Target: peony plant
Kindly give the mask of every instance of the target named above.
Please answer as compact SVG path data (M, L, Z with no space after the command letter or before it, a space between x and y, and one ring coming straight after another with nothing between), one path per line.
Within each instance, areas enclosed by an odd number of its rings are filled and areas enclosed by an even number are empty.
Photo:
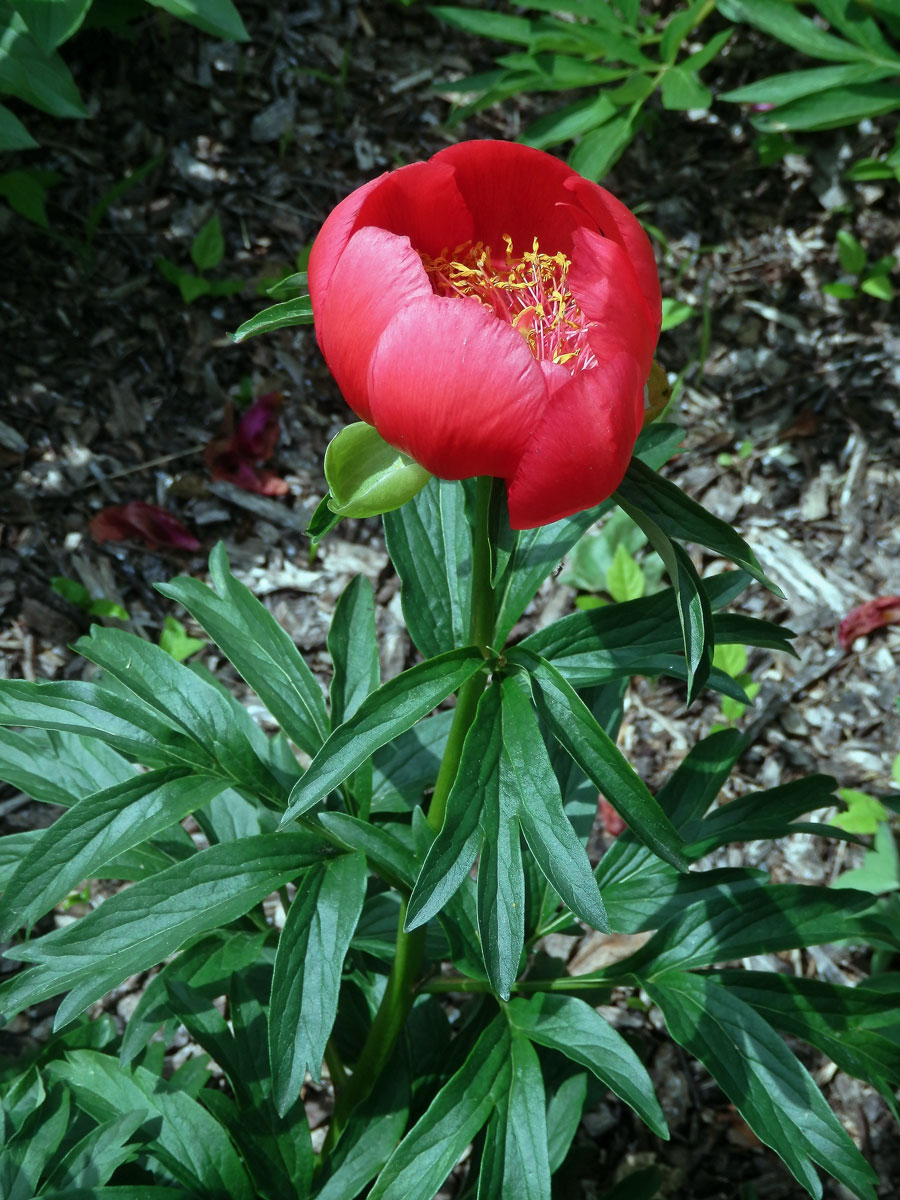
M852 988L792 972L745 969L747 958L849 939L897 952L897 937L871 893L772 882L763 871L708 864L708 854L730 844L812 831L853 841L854 834L798 819L831 803L834 781L820 775L718 804L716 798L747 743L733 728L700 740L654 796L616 744L630 678L670 676L692 701L705 687L747 703L740 685L711 662L716 644L789 649L790 631L727 609L753 581L772 587L745 541L657 473L682 441L679 428L644 418L661 304L651 249L635 218L614 197L539 151L475 141L382 176L345 199L327 220L309 261L310 300L293 295L242 327L235 338L312 318L325 357L359 421L340 433L325 456L329 491L310 527L316 540L344 515L382 515L416 664L382 682L371 584L357 577L338 601L327 643L333 665L327 696L287 633L232 573L221 544L210 555L210 585L185 575L159 589L194 618L268 709L280 732L270 737L211 675L124 631L96 627L75 646L98 670L91 682L0 681L0 777L63 812L49 828L0 839L0 920L9 962L30 964L0 982L0 1010L6 1019L60 995L52 1040L16 1066L4 1098L0 1168L13 1196L168 1196L431 1200L455 1170L458 1194L486 1200L541 1200L579 1193L576 1143L582 1111L606 1095L621 1122L640 1121L656 1139L670 1135L640 1041L616 1027L623 1004L659 1011L671 1037L706 1068L751 1128L812 1196L821 1196L820 1166L862 1200L875 1200L875 1175L782 1035L804 1041L877 1089L893 1108L900 1077L896 985L889 980ZM617 505L637 522L664 563L671 586L648 597L574 613L542 628L527 619L538 590L583 533ZM615 932L626 949L601 968L576 976L546 950L550 933ZM75 922L29 935L85 879L129 881ZM83 1014L130 975L152 971L125 1028ZM595 862L586 849L599 798L621 830ZM167 1069L168 1049L180 1027L207 1056ZM700 578L685 541L735 565ZM633 1180L634 1195L654 1195L653 1171Z

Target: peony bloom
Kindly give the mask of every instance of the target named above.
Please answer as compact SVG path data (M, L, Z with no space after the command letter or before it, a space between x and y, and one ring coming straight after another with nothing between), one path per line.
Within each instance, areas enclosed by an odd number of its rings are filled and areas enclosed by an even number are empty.
M309 265L309 286L319 346L350 407L386 440L435 475L448 480L487 475L506 480L511 524L518 530L543 525L601 502L620 484L644 418L644 392L661 321L660 289L652 249L636 218L615 197L548 154L516 144L486 140L460 143L424 161L387 173L352 193L328 217L313 247Z

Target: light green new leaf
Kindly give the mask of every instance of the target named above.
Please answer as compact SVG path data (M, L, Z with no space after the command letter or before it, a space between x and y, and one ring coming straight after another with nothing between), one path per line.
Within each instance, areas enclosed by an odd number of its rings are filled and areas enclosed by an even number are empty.
M644 984L648 993L662 1011L672 1037L705 1065L759 1139L778 1153L794 1176L814 1198L823 1194L813 1162L827 1170L862 1200L876 1200L874 1185L877 1178L827 1104L808 1072L775 1032L749 1005L707 978L675 970L656 982Z
M366 860L360 853L341 856L307 872L290 907L278 945L273 972L269 1018L269 1051L276 1108L282 1117L299 1096L307 1069L318 1082L326 1044L335 1021L344 960L360 915L366 891Z

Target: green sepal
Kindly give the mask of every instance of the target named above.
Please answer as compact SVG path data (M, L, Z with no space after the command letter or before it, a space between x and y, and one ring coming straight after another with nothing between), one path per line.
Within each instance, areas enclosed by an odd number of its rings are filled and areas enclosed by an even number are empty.
M357 422L343 428L330 443L325 453L324 470L330 489L328 507L338 516L363 517L379 515L399 508L419 492L432 476L413 460L385 442L374 427L363 422Z

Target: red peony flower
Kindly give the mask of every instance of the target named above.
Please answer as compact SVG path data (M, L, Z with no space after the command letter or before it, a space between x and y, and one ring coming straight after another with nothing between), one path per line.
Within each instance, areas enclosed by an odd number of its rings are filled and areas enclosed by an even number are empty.
M644 391L661 322L660 288L652 249L636 218L615 197L548 154L516 144L486 140L461 143L422 161L386 174L353 192L328 217L312 249L308 275L318 343L350 407L388 442L439 477L452 480L487 474L506 480L512 527L522 529L542 525L600 503L621 483L644 417Z

